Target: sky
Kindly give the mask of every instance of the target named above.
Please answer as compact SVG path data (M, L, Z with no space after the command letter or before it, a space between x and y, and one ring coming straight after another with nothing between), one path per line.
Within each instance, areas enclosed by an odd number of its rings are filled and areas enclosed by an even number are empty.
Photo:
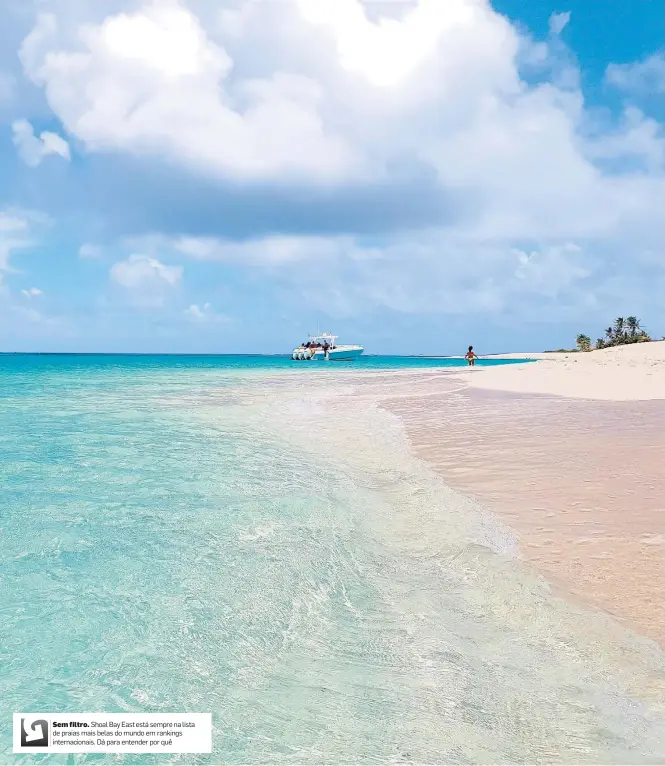
M120 0L0 0L0 351L95 352L287 353L320 326L373 353L458 354L472 343L479 354L570 347L580 331L596 339L616 316L636 315L655 338L665 336L665 5L661 0L493 0Z

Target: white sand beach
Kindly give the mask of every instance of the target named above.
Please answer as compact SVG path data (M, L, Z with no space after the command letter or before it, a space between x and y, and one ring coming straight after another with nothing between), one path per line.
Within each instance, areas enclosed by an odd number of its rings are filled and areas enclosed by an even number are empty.
M518 393L535 393L577 398L611 401L635 401L665 399L665 341L626 345L584 353L510 354L495 358L519 359L523 358L538 359L538 364L529 363L490 368L479 366L469 369L465 379L471 386Z

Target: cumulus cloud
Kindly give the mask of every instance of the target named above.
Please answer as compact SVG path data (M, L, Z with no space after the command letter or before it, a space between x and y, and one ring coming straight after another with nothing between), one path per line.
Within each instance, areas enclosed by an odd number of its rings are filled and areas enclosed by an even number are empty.
M469 195L478 213L474 228L507 236L549 236L552 231L565 237L606 220L624 204L624 190L603 182L577 134L585 121L581 93L546 83L528 89L521 81L517 61L521 40L516 30L486 3L475 0L418 0L398 18L370 21L360 1L289 0L279 4L280 23L272 3L242 4L244 22L230 33L203 24L184 2L148 3L133 12L108 16L101 24L80 25L71 41L53 16L42 15L20 52L27 72L44 90L49 103L68 130L93 151L116 151L159 156L227 179L278 180L281 185L359 182L389 183L396 169L425 169L436 181L440 194ZM552 28L561 29L567 14L553 17ZM247 69L248 54L257 59L253 71ZM271 28L271 45L265 46L266 27Z
M140 11L109 16L101 25L80 27L77 42L84 52L59 50L58 23L54 15L43 14L21 47L21 56L28 76L44 87L49 103L67 128L91 149L99 151L119 149L139 154L155 153L208 170L243 178L280 174L286 171L335 177L343 170L352 170L355 158L341 140L324 128L318 108L322 95L320 88L307 77L278 72L270 77L244 81L243 93L231 94L224 90L233 63L224 48L211 40L195 15L183 3L147 3ZM234 108L234 102L242 103L242 108Z
M38 136L35 135L32 125L25 119L15 121L12 125L13 141L22 159L29 167L37 167L46 156L53 155L59 156L69 161L71 157L69 145L62 137L52 132L44 131Z
M606 79L612 85L622 90L638 94L649 94L653 95L665 93L665 52L659 52L640 61L626 64L609 64L606 73Z
M447 7L433 0L425 0L416 4L400 20L384 19L378 24L368 18L366 8L355 0L296 0L296 4L306 22L327 30L334 40L341 66L350 72L359 74L374 86L387 87L398 85L411 77L432 55L440 41L452 31L464 32L464 28L483 20L472 3L455 1L447 3Z
M111 14L63 22L56 13L42 14L20 50L25 73L42 88L52 111L89 152L164 159L191 181L187 193L203 178L223 184L207 219L205 236L189 221L165 240L172 253L198 260L270 268L272 278L324 309L350 315L377 307L409 313L514 313L539 319L547 313L588 311L612 297L609 279L641 268L649 284L656 284L662 267L645 257L665 246L661 216L665 205L664 126L630 106L620 120L599 118L586 108L578 74L559 37L571 14L553 14L547 42L530 42L485 0L425 0L395 5L389 16L370 12L360 0L285 0L279 3L241 2L220 12L210 1L118 2ZM268 235L234 242L219 220L236 199L259 192L265 195L263 221L245 215ZM373 189L405 188L414 204L393 205L367 238L357 221L371 216ZM659 56L633 66L609 67L607 79L626 90L636 90L660 72ZM119 285L140 292L123 270L151 275L144 282L168 286L149 256L132 256L145 260L120 268ZM325 264L325 276L313 291L303 284L301 269L306 262ZM335 217L349 200L362 200L363 212L335 224ZM287 223L271 214L287 193L296 212ZM546 73L527 82L520 67L527 61ZM331 235L313 234L316 205ZM413 206L428 210L427 220L414 223ZM57 0L47 0L44 8L58 11Z

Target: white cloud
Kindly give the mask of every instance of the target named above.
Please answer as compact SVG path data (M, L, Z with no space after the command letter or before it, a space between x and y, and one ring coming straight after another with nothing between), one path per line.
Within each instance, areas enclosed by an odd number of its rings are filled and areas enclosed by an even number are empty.
M395 86L405 81L429 59L441 40L452 30L458 31L482 21L479 5L452 0L445 5L438 0L421 0L401 20L383 19L379 24L370 20L363 5L354 0L295 0L306 22L328 29L334 39L341 66L348 71L359 74L372 84L381 87Z
M570 21L571 16L571 12L562 12L560 13L554 13L550 16L549 25L550 33L555 36L559 36Z
M397 235L377 242L355 237L308 238L287 240L271 237L242 243L241 250L232 250L235 259L261 269L288 306L306 306L336 317L352 317L384 310L413 315L488 318L502 317L519 325L529 322L587 321L589 317L615 313L617 305L629 304L628 295L618 298L615 276L622 271L633 276L640 273L651 291L632 298L633 305L641 306L642 314L662 310L654 286L665 282L665 264L641 246L634 249L629 260L621 243L607 243L588 237L552 242L533 242L530 246L515 247L509 239L489 239L440 228ZM198 243L207 256L226 260L229 254L228 243L207 238ZM197 251L196 240L189 240L189 252ZM279 262L271 255L280 252ZM181 253L178 240L173 245Z
M123 13L109 17L100 25L79 27L77 53L58 49L58 24L54 15L44 14L22 45L21 55L27 74L44 88L49 103L67 128L92 150L100 151L117 149L139 154L156 154L170 157L208 171L243 177L315 172L318 176L336 178L342 170L351 171L355 159L342 141L324 130L317 104L322 95L319 87L306 77L277 72L270 78L245 81L242 110L232 107L239 99L223 90L233 63L224 49L210 39L196 17L183 4L174 1L167 3L148 3L137 13Z
M636 162L642 170L647 171L656 177L665 171L665 128L655 120L647 117L635 107L629 107L624 112L622 124L616 129L596 137L587 148L587 153L595 159L633 161L629 166L633 172Z
M42 87L53 112L89 152L114 152L163 158L193 173L258 184L276 181L294 190L305 182L302 198L314 204L334 187L348 200L362 183L381 188L400 183L401 177L429 179L428 193L439 201L442 215L426 229L369 241L352 235L326 236L284 234L247 242L189 236L160 240L174 252L198 260L240 263L279 271L288 293L347 314L384 307L406 312L530 312L536 319L563 306L567 312L592 310L604 284L621 272L635 276L634 263L665 246L661 212L665 207L663 125L630 107L620 120L603 123L586 109L578 72L560 37L571 14L553 14L547 43L528 41L484 0L419 0L394 7L389 18L371 19L360 0L284 0L278 3L241 2L221 12L211 0L155 2L117 0L112 16L68 25L52 14L42 15L20 50L25 72ZM662 55L634 65L609 67L607 80L629 91L644 90L648 82L660 82ZM115 282L138 293L143 289L127 280L169 287L152 257L144 255L140 263L116 264ZM302 277L303 263L326 261L325 277L313 291ZM524 81L519 67L525 62L546 72L534 86ZM59 9L56 0L46 0L46 8Z
M118 262L110 268L110 277L113 283L125 290L131 301L138 305L151 306L161 306L166 302L169 292L180 283L183 272L182 267L165 265L156 258L141 254L132 254L126 260Z
M612 64L608 66L606 73L606 79L612 85L622 90L641 95L649 94L653 95L665 93L665 51L650 56L640 61L626 64Z
M195 260L224 261L250 265L255 264L272 265L305 261L317 261L340 254L349 240L342 238L333 238L302 236L275 236L257 240L249 240L242 242L223 240L211 238L181 237L169 242L175 250Z
M213 25L204 26L184 2L147 3L134 12L108 16L102 24L80 25L71 41L52 15L42 15L20 52L27 74L43 86L50 105L66 127L92 151L120 151L144 155L157 154L200 171L235 179L275 180L292 185L306 178L317 182L370 180L380 183L390 180L393 166L434 172L443 194L473 196L481 226L505 236L571 236L584 229L606 225L622 206L625 191L600 176L578 134L585 122L584 105L568 62L560 73L561 86L545 84L530 88L521 81L517 64L522 39L508 21L482 0L418 0L396 18L370 21L360 0L287 0L276 3L242 3L242 23L230 24L227 11L220 36ZM551 28L561 30L569 14L555 14ZM265 29L271 28L270 45L266 44Z
M203 324L217 324L229 321L228 317L216 313L212 308L210 303L206 302L201 306L194 304L190 305L183 313L186 319L192 322Z
M133 254L127 260L119 262L113 265L110 271L112 279L121 286L130 289L141 288L149 284L164 283L170 286L174 286L181 280L183 268L175 266L166 266L156 259L145 255Z
M79 257L83 259L91 259L100 258L102 255L102 250L100 247L90 243L84 243L79 249Z
M44 294L42 290L34 287L32 288L20 290L22 295L29 299L42 296Z
M71 157L69 145L63 138L56 134L48 131L43 131L38 138L34 133L32 125L25 119L15 121L12 125L13 140L23 161L30 167L37 167L46 156L57 155L69 161Z

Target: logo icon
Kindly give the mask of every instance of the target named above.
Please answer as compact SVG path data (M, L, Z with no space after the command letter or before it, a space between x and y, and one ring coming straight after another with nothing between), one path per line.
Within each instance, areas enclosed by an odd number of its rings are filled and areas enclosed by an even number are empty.
M48 747L49 729L49 724L47 720L43 719L37 719L21 718L21 747Z

